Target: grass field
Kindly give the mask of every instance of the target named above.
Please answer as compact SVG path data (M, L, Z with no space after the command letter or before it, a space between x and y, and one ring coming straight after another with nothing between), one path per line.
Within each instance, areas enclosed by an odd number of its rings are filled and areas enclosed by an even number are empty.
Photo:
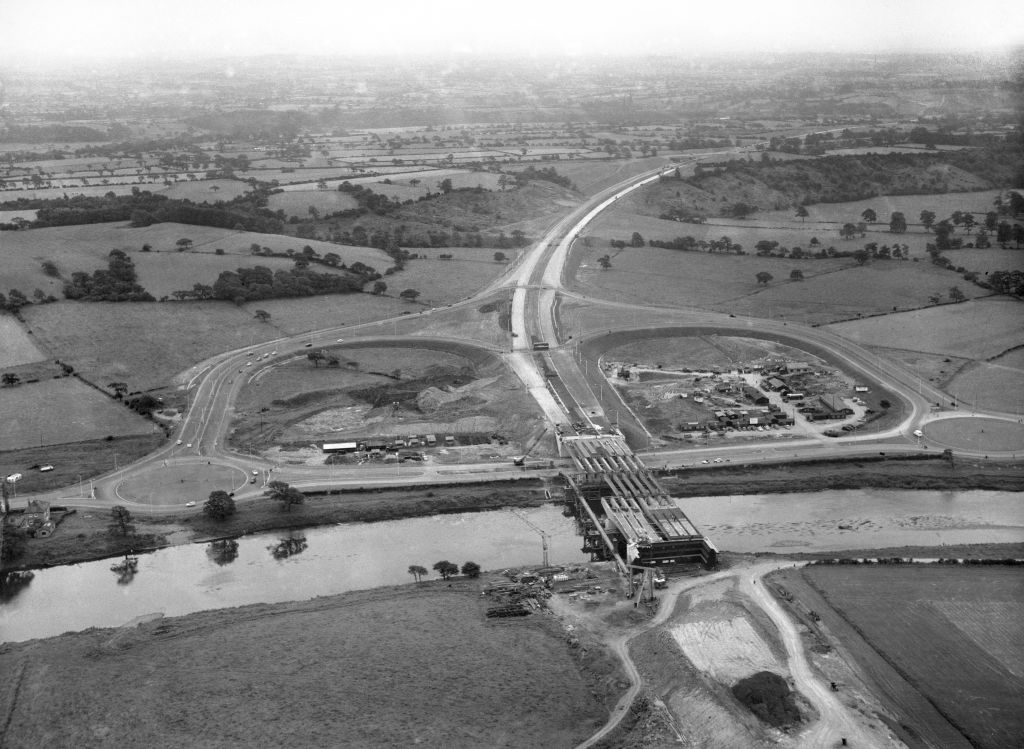
M1014 249L988 248L990 249L973 249L947 250L942 253L956 266L961 266L970 271L975 271L982 275L986 275L992 271L1024 270L1024 252Z
M951 568L935 566L895 567L858 567L818 566L805 569L804 575L876 651L935 706L974 746L991 749L1019 746L1024 742L1024 715L1019 708L1024 700L1024 648L1019 623L1024 613L1024 579L1017 568Z
M271 196L268 200L268 209L273 210L284 210L287 214L305 218L309 218L308 207L313 206L322 214L351 209L358 207L356 200L348 194L333 190L322 190L314 189L285 191Z
M116 630L97 630L12 647L0 656L0 670L21 674L19 697L6 727L5 740L13 747L46 744L72 746L284 745L300 736L303 747L571 747L603 723L605 715L554 619L538 615L497 623L486 620L478 584L455 582L451 588L440 584L374 590L292 604L264 605L200 613ZM38 695L44 695L49 710L34 709Z
M227 302L198 302L151 304L61 302L44 306L26 308L24 313L29 326L51 355L69 363L90 380L101 385L114 381L126 381L130 391L169 386L173 377L195 363L224 351L279 337L282 333L272 326L258 321L247 311Z
M0 368L8 368L40 361L47 358L45 354L41 352L33 340L26 333L22 325L13 317L2 315L0 319L0 340L3 344L0 348Z
M887 226L892 212L904 212L908 224L918 224L921 211L928 210L935 212L937 221L948 217L956 210L969 211L975 214L975 218L981 220L986 212L993 210L993 202L1000 190L982 190L969 192L883 196L863 200L840 203L821 203L807 206L808 213L807 224L819 221L830 222L849 222L856 223L862 220L861 215L866 209L874 210L880 222ZM780 211L764 211L753 214L757 220L767 222L786 222L800 225L800 219L795 218L793 210Z
M949 304L901 313L897 315L841 323L830 326L831 331L865 345L980 359L992 357L1024 342L1024 307L1017 301L999 297L993 297L960 304Z
M157 449L165 440L163 432L117 436L111 441L105 438L76 442L67 442L39 446L37 440L34 445L30 441L22 448L0 451L0 464L7 473L22 472L24 477L18 484L18 492L38 492L67 487L63 495L70 497L88 496L89 488L87 481L80 487L78 482L114 470L116 464L122 466L130 464ZM47 464L53 465L53 471L43 473L29 467Z
M930 264L883 260L860 267L851 259L798 260L674 251L648 247L611 250L612 270L602 271L595 260L612 249L596 245L577 254L581 266L575 275L579 291L613 301L629 301L685 308L699 308L738 314L819 324L856 317L927 305L932 293L945 294L958 280L955 275ZM988 293L961 281L959 286L966 296ZM756 273L769 272L774 278L768 285L757 284ZM802 270L805 281L789 281L793 269Z
M667 158L662 157L650 157L634 159L610 159L596 158L583 160L559 161L548 165L561 175L570 179L583 194L591 195L629 177L668 164ZM509 171L515 171L515 166L509 167Z
M976 417L966 417L953 419L942 419L927 424L924 428L926 436L946 446L958 449L968 449L974 452L1001 452L1024 451L1024 426L1015 421Z
M111 249L120 249L129 253L136 265L141 284L158 298L177 289L190 288L196 282L212 284L221 270L230 270L259 263L271 267L292 267L289 260L252 257L250 248L253 243L276 251L301 250L306 244L322 255L333 252L347 265L359 261L383 271L392 264L392 260L379 250L284 236L170 223L163 223L141 228L132 228L126 223L117 222L41 229L4 233L4 241L0 246L0 260L5 266L0 293L16 287L29 296L35 287L62 299L63 279L46 276L40 264L48 260L56 264L63 278L69 278L74 271L91 271L106 267L106 259ZM181 237L193 240L193 250L179 254L175 244ZM154 251L147 253L140 252L143 244L149 244ZM214 256L215 249L224 249L226 256Z
M155 430L155 425L75 378L74 377L48 380L0 389L0 422L5 425L0 434L0 450L12 450L33 445L47 445L104 438L109 435L150 434Z
M958 371L947 385L947 390L963 402L982 408L992 409L1024 416L1024 350L1018 350L989 362L974 362Z

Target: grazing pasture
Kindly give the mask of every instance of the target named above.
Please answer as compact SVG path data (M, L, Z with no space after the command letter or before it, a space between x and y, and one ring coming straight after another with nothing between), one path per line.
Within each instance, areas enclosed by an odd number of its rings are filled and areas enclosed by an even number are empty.
M1024 614L1024 578L1018 568L991 567L901 566L808 566L803 574L847 622L854 626L864 640L922 694L975 746L986 749L1020 746L1024 741L1024 715L1019 708L1024 702L1024 644L1020 622Z
M988 293L933 265L892 260L879 261L860 266L852 259L795 260L779 258L686 252L648 247L617 250L596 244L590 248L576 246L576 287L584 293L608 300L711 310L749 316L777 318L819 324L926 305L933 293L946 294L951 286L958 285L967 297ZM596 260L603 254L611 255L612 269L602 270ZM767 285L758 283L756 276L761 272L771 273L772 279ZM801 270L805 280L790 281L792 270Z
M335 190L323 190L315 189L291 190L272 195L268 200L268 208L275 211L284 210L286 214L307 219L310 215L308 209L312 206L322 215L345 210L350 210L358 207L357 201L348 194Z
M126 222L105 223L4 232L0 250L0 262L4 268L0 292L5 293L15 288L29 295L36 288L62 299L63 280L76 271L90 272L105 267L109 250L118 249L128 252L137 266L141 283L157 297L183 287L180 280L158 278L158 272L172 272L191 282L213 283L219 270L237 268L241 265L284 263L288 261L250 258L252 243L279 252L292 249L298 252L308 244L321 256L333 251L348 265L359 261L383 271L393 263L383 252L372 248L347 246L286 236L171 223L162 223L135 229ZM56 265L61 277L46 276L41 267L42 261L52 261ZM214 254L218 247L236 258L208 260L203 253ZM176 242L184 237L193 241L192 250L179 254ZM160 253L173 253L172 259L149 257ZM147 244L152 247L152 253L142 253L141 248ZM218 270L210 277L207 268Z
M1012 249L987 248L989 249L973 249L945 250L942 254L950 260L955 267L963 267L970 271L974 271L983 276L993 271L1001 271L1024 270L1024 251Z
M0 389L0 423L4 423L4 429L0 431L0 450L12 450L34 445L44 445L100 439L109 435L150 434L157 430L156 426L114 400L72 377L48 380Z
M221 180L199 180L195 181L185 180L176 182L169 187L162 187L162 189L146 188L155 193L162 194L174 199L186 199L199 203L205 202L210 203L232 200L250 191L251 187L246 183L240 180L219 179Z
M2 344L0 348L0 368L8 368L41 361L47 358L32 339L26 332L23 326L13 317L6 315L0 315L0 340Z
M101 303L62 302L54 304L28 307L23 312L30 327L52 356L67 362L89 379L102 385L115 381L125 381L131 391L169 386L175 376L197 362L224 351L279 337L282 333L271 325L259 322L247 311L227 302L139 303Z
M1020 302L1002 297L991 297L958 304L948 304L900 313L896 315L835 324L829 327L832 331L863 345L874 346L981 359L995 356L1024 342L1024 306Z
M936 221L949 217L955 211L969 211L975 214L975 219L983 219L985 213L994 209L993 202L1001 190L978 190L937 194L885 195L863 200L838 203L820 203L806 206L809 215L804 223L811 224L818 221L831 222L849 222L856 223L862 220L861 215L867 209L875 210L878 221L887 226L892 212L903 212L909 225L918 225L918 230L923 231L919 223L920 213L927 209L936 213ZM780 211L764 211L753 214L758 220L768 222L784 222L800 224L800 219L794 217L794 210Z
M566 644L564 631L553 618L536 615L494 623L483 615L486 604L474 580L379 589L274 606L258 605L162 619L122 630L97 630L10 646L0 656L0 671L20 674L24 694L45 694L56 721L24 699L11 706L5 736L12 745L95 746L97 731L106 745L164 747L218 743L243 746L291 744L300 735L304 746L389 747L574 747L602 725L608 713L600 700L615 672L586 673L582 664L603 664L600 655L577 656ZM224 574L212 561L205 576Z

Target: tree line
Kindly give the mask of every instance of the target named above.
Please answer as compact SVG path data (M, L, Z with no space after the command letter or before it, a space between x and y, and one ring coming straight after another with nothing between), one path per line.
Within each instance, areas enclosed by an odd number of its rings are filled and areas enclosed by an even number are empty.
M133 262L123 251L115 249L108 254L108 268L95 271L91 274L81 271L72 272L71 279L64 284L63 293L66 299L93 302L103 301L114 302L146 302L155 301L154 297L137 282L137 276Z
M276 298L300 297L327 294L341 294L361 292L364 285L381 277L370 267L357 263L342 273L321 273L302 267L273 271L265 266L243 267L233 271L223 271L212 285L195 284L192 289L175 291L171 294L177 299L208 299L229 300L238 303Z

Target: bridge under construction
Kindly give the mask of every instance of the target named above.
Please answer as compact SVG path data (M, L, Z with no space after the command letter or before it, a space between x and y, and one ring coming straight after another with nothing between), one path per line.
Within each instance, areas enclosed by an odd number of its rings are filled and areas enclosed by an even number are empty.
M698 562L712 568L717 562L717 548L701 534L647 468L632 452L620 434L558 434L559 453L572 459L577 473L565 476L568 486L567 499L582 529L585 550L594 559L614 561L625 575L631 565L647 567L668 567Z

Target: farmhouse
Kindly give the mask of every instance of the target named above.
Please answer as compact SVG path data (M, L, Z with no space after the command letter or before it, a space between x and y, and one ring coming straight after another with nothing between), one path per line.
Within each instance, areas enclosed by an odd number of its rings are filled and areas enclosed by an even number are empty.
M811 365L805 362L788 362L782 366L782 371L788 375L801 374L808 373L812 371Z
M22 525L31 536L42 538L49 537L55 529L55 524L50 518L50 503L40 500L30 500L27 505L23 516Z

